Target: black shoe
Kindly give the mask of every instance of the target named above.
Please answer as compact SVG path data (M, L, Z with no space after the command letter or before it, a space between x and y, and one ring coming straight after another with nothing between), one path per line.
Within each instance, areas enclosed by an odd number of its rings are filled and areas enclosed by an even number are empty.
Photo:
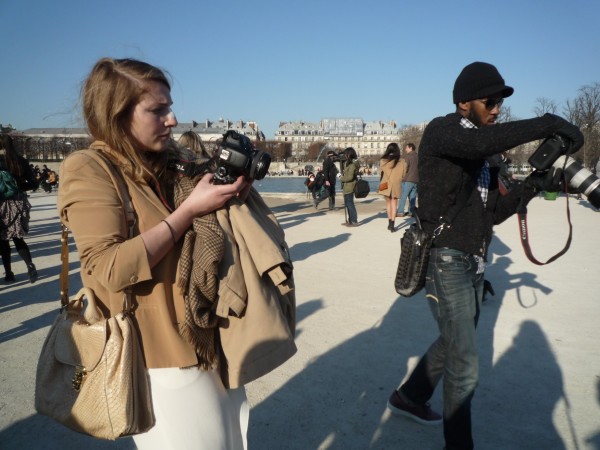
M400 395L396 389L390 397L388 401L387 406L393 414L407 417L418 423L426 425L437 425L442 423L442 416L431 409L429 403L409 405Z
M36 282L38 278L38 274L36 268L34 264L31 264L28 268L28 273L30 281L32 284Z
M11 271L7 271L9 272L6 272L4 280L6 282L13 282L17 281L15 279L14 273Z

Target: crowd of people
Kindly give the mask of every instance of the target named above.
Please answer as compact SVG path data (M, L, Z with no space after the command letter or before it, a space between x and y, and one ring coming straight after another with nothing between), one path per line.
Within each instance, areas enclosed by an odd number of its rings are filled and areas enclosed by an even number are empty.
M392 232L396 231L395 224L396 217L410 217L414 215L417 201L418 159L415 144L409 142L405 145L403 155L397 143L390 143L380 160L379 169L365 170L360 167L358 154L353 147L348 147L338 154L332 150L328 151L322 166L318 168L316 172L308 171L304 183L313 200L314 206L317 210L321 201L328 200L328 210L335 210L336 183L338 178L342 188L346 220L342 225L352 227L360 226L354 201L354 187L359 177L378 172L380 179L378 194L384 196L388 221L388 229ZM404 213L404 207L408 200L408 211Z
M135 323L139 333L150 384L156 424L149 432L133 436L138 449L166 448L245 449L249 412L243 381L233 382L232 362L225 357L227 340L217 334L244 316L249 295L266 296L284 318L280 322L288 340L294 341L295 299L292 266L281 229L250 181L241 175L231 184L216 184L210 171L191 179L165 169L170 158L203 161L212 158L195 132L184 133L178 143L171 141L171 129L178 124L172 106L170 81L161 69L138 60L102 58L93 67L82 88L83 117L94 140L89 149L73 153L62 163L59 176L45 166L32 166L15 152L9 135L0 136L0 210L2 214L0 246L6 282L15 282L10 256L10 240L26 264L30 283L37 280L37 272L24 237L28 234L30 207L26 191L59 189L57 208L62 222L72 231L80 257L82 283L95 291L103 314L108 317L120 311L123 289L131 287L136 299ZM503 222L541 191L558 191L557 169L534 173L518 184L503 169L508 148L557 134L570 143L574 152L584 143L579 129L556 115L496 124L503 101L514 93L491 63L475 62L463 68L453 88L454 112L430 121L419 145L390 143L379 161L379 194L385 198L388 231L395 232L395 218L417 216L424 229L435 236L427 270L426 294L439 334L412 372L389 396L388 409L422 424L442 424L446 449L467 450L474 448L471 425L471 402L479 382L476 329L484 292L484 274L493 225ZM356 150L350 146L339 153L329 150L321 168L303 173L315 210L326 200L328 210L335 210L337 183L343 194L346 227L360 226L354 199L355 186L362 172ZM240 374L251 369L261 376L291 356L296 347L279 337L286 347L272 348L240 369ZM137 217L132 236L125 227L123 197L113 174L125 183ZM436 412L428 402L443 378L443 413ZM229 297L219 287L219 276L231 281ZM215 304L231 297L229 307ZM277 249L270 257L264 248ZM179 271L184 264L191 272Z

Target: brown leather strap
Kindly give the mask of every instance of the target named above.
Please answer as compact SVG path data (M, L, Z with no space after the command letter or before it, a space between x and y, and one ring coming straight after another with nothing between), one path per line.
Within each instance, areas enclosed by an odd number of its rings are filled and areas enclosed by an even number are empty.
M69 260L68 237L68 228L61 223L61 261L62 265L60 277L60 295L61 307L65 307L69 302L69 293L68 295L69 282L68 278L69 274Z

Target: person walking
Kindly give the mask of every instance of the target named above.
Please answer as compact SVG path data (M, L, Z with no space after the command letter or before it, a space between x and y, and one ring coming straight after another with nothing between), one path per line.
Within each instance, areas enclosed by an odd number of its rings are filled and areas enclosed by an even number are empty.
M394 223L396 215L398 199L402 192L402 179L405 165L402 161L400 149L397 143L390 143L380 160L380 173L381 175L378 193L384 197L386 204L386 209L388 220L388 225L387 229L392 232L396 231Z
M5 273L4 281L9 283L16 281L12 268L10 241L12 240L17 251L26 265L30 283L35 283L38 278L37 270L32 258L30 250L24 238L29 232L29 226L31 205L25 192L35 188L36 184L32 170L27 160L16 152L12 138L7 134L1 134L0 142L0 183L11 184L12 189L1 189L6 195L0 195L0 251Z
M498 168L490 168L486 158L522 144L558 134L572 144L570 151L577 151L583 144L583 135L578 128L558 116L547 114L538 118L496 124L503 100L513 94L514 89L506 84L495 66L483 62L475 62L464 67L455 82L453 92L455 112L432 120L426 127L419 148L419 205L416 212L426 232L436 234L430 254L427 271L426 298L438 327L439 335L402 385L393 391L388 401L388 408L395 414L404 416L423 424L443 424L446 450L469 450L474 448L471 423L471 403L479 378L476 331L484 287L484 271L493 224L499 224L515 213L519 205L524 206L541 190L558 191L557 177L562 171L552 168L545 172L534 172L517 188L501 196L498 186ZM443 376L443 417L428 404L435 388ZM449 212L455 217L450 224L444 219ZM486 415L483 410L478 417Z
M354 227L359 226L356 208L354 202L354 189L358 178L359 170L358 156L354 148L348 146L344 151L345 164L341 178L343 193L344 203L348 216L347 221L343 225L350 227Z
M402 217L414 215L417 197L417 189L419 177L418 174L418 153L417 155L415 144L411 143L405 144L403 158L405 172L402 179L402 194L398 206L397 217ZM404 208L408 198L409 206L407 214L404 212Z
M244 386L226 390L219 374L220 347L215 325L207 328L194 327L190 320L181 288L177 285L182 276L178 269L185 234L196 218L203 217L211 221L211 231L219 227L211 213L233 198L245 199L252 185L242 175L231 184L213 184L213 174L205 174L179 206L175 207L172 187L180 175L166 168L169 157L186 159L171 138L171 130L178 124L171 107L170 84L164 72L156 67L138 60L102 58L93 67L82 88L83 115L90 134L95 140L88 149L71 154L61 165L57 207L62 222L72 231L80 257L82 283L96 293L102 313L107 317L120 312L124 288L132 286L135 302L135 325L139 332L144 360L148 371L156 425L147 432L133 436L137 449L188 448L232 450L245 449L249 412ZM129 236L120 191L110 172L124 180L136 217L134 238ZM218 244L215 231L210 233L212 246ZM108 170L99 160L108 161L114 170ZM192 341L190 333L202 338L200 343ZM203 291L203 299L209 300L209 291ZM218 252L211 247L211 255Z
M325 194L315 200L314 205L317 210L319 203L327 198L329 199L329 210L333 210L335 208L336 182L337 176L339 172L335 163L336 155L334 151L328 149L325 159L323 163L322 172L325 177Z

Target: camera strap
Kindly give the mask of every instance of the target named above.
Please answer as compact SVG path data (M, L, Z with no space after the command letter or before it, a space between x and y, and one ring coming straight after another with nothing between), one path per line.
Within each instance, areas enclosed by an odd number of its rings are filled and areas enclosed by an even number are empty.
M572 239L572 225L569 204L569 195L567 186L565 182L566 207L567 215L567 219L569 227L569 234L564 248L545 262L541 262L534 257L529 244L527 222L527 210L525 206L520 206L517 214L518 220L520 239L525 253L529 260L535 264L540 265L548 264L554 261L564 254L570 247Z

